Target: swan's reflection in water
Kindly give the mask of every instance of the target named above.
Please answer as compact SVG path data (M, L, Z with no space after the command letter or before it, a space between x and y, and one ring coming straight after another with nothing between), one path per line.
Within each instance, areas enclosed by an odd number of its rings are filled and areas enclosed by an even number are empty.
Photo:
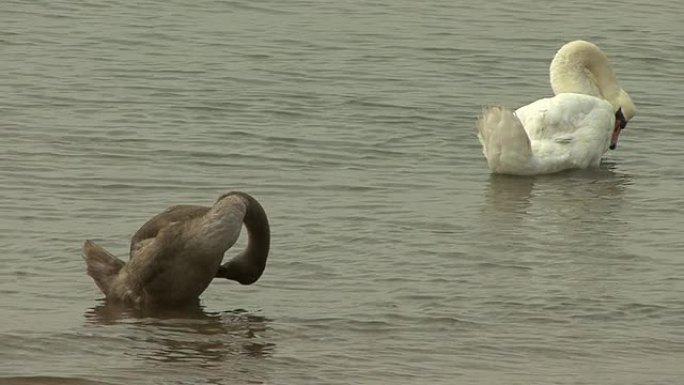
M526 212L531 203L531 195L534 185L535 177L521 177L505 175L491 174L485 195L486 202L485 211L492 213L522 214Z
M244 310L209 312L198 304L170 309L133 309L120 305L103 301L100 305L88 309L85 314L86 322L92 325L125 325L125 329L119 327L116 334L126 340L130 345L127 354L150 360L165 362L193 362L202 367L224 366L226 359L232 356L241 357L264 357L273 353L274 344L268 341L269 320L263 316L252 314Z
M607 215L614 211L621 200L627 186L631 184L631 179L630 175L613 172L611 163L605 163L600 169L576 170L551 175L524 177L491 174L485 195L486 202L485 209L493 214L521 214L528 213L536 205L545 210L575 214L583 213L597 215Z
M587 247L601 248L615 245L616 237L621 235L625 230L625 220L622 216L625 192L632 181L629 175L614 172L610 164L605 164L599 169L577 170L550 175L529 177L519 177L500 175L491 175L485 191L479 227L480 232L479 236L494 245L519 245L522 251L538 247L550 250L556 250L560 247L569 247L568 252L584 252Z

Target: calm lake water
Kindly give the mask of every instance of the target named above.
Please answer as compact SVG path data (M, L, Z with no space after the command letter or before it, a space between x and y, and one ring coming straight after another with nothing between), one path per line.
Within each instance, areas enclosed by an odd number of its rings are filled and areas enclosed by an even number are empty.
M528 0L497 2L379 0L369 1L53 1L3 0L0 9L0 384L677 384L684 377L684 169L682 96L684 92L683 4L680 0L551 2ZM272 252L265 275L253 287L217 280L203 295L200 307L157 313L138 313L108 305L86 272L79 252L84 239L93 239L125 260L130 235L148 218L175 203L210 204L224 191L245 190L263 202L272 223ZM548 63L562 43L578 38L594 41L608 53L622 85L633 97L639 111L601 168L531 179L490 176L473 125L482 105L503 103L514 108L550 94Z

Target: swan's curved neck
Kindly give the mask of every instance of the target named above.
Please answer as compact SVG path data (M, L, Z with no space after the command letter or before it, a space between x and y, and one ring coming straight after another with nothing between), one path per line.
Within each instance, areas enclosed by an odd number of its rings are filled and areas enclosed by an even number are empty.
M614 72L605 54L594 44L584 41L574 41L563 46L555 55L550 66L550 81L555 94L572 92L591 95L605 99L614 104L621 91Z
M270 226L265 211L258 201L245 193L243 197L249 202L247 211L244 220L249 235L248 240L248 245L245 253L252 264L258 267L260 271L259 276L265 267L270 247Z
M262 274L265 268L270 247L270 226L265 211L258 201L248 194L240 192L232 192L228 195L237 195L245 200L247 209L243 220L248 232L248 244L246 249L241 253L233 258L221 267L222 273L219 275L229 279L234 280L246 285L256 282Z

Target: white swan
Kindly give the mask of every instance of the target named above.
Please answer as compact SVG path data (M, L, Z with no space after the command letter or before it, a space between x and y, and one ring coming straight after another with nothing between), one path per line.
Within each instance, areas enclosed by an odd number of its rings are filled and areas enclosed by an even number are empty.
M231 192L221 196L211 207L186 205L174 206L148 220L134 235L131 241L129 260L126 264L90 240L85 241L82 249L88 272L108 300L139 306L156 305L179 305L195 302L215 277L233 280L245 285L255 283L264 272L270 245L270 229L264 209L254 198L244 192ZM247 249L221 265L224 254L238 239L243 222L249 235Z
M478 137L483 147L483 152L492 173L522 175L547 174L563 170L598 166L605 151L616 147L620 132L635 113L635 107L629 95L619 87L614 73L604 53L595 45L589 42L578 40L566 44L555 54L550 66L550 83L556 96L538 100L515 111L497 106L484 108L478 120Z

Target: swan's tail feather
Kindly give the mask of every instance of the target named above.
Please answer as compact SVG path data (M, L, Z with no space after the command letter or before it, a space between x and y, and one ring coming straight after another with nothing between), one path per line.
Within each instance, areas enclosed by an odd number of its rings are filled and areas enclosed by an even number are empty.
M124 262L120 260L101 247L90 240L86 240L82 248L83 257L87 266L87 272L93 279L102 292L107 296L110 292L111 284L116 277L123 266Z
M483 153L492 172L497 173L518 173L528 165L532 154L530 140L521 122L516 116L512 110L499 106L484 107L477 123L478 137L483 147Z

